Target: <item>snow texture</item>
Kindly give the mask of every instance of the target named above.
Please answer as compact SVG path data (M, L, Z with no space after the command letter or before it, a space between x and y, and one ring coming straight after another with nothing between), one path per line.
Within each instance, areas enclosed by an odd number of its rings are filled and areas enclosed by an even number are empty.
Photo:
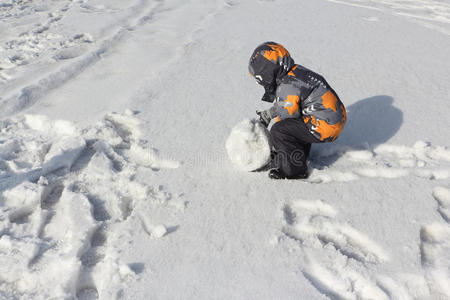
M349 299L450 300L450 129L450 59L450 0L163 0L0 0L0 299L272 299L345 300ZM313 144L309 159L310 179L271 181L265 172L248 172L265 164L270 154L267 132L254 118L256 110L269 109L269 104L260 101L263 90L247 73L248 59L255 47L268 39L285 45L297 63L322 74L344 102L348 113L346 127L335 143Z
M268 131L259 121L251 120L245 120L234 126L226 142L226 147L228 155L233 164L239 169L246 171L253 171L265 166L269 162L271 150L270 141L270 136Z
M32 115L4 120L0 131L2 140L0 186L3 191L0 201L0 264L8 267L8 271L0 274L0 296L7 297L42 299L55 298L71 298L76 295L80 299L90 299L94 296L104 299L113 299L131 281L136 279L137 274L121 259L115 243L126 240L128 230L136 230L136 224L143 223L151 201L159 202L169 197L158 188L134 180L138 168L176 168L179 164L175 161L160 159L140 136L139 121L130 110L124 114L110 113L96 125L78 130L70 121L52 121L43 116ZM161 238L168 233L166 227L160 225L152 229L152 237ZM139 160L135 161L136 151L139 151Z

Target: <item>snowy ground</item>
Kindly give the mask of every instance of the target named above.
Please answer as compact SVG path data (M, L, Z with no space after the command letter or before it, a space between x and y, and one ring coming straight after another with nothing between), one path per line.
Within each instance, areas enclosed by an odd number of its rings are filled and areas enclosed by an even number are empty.
M450 0L306 0L266 1L220 0L112 1L88 0L0 0L0 299L400 299L450 299L450 105ZM342 136L333 144L313 146L310 165L313 172L307 181L270 181L265 173L250 173L236 169L227 157L225 143L233 127L267 105L259 101L263 90L248 76L247 61L255 46L269 39L285 44L296 61L324 75L348 108L348 122Z

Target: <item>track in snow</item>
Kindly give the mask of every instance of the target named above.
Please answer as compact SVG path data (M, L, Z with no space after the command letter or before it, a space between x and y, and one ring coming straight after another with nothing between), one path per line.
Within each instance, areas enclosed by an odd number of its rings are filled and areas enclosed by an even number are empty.
M149 220L155 207L166 212L183 210L185 205L181 198L166 191L160 186L155 187L135 180L136 173L141 167L156 170L163 168L178 168L178 162L159 158L146 141L141 139L139 128L141 121L130 111L124 114L109 114L97 125L79 130L70 123L63 121L51 121L45 117L29 115L5 120L0 128L0 161L1 165L0 182L2 197L0 201L0 264L9 269L8 275L0 277L0 296L40 299L54 298L109 299L119 294L125 295L124 287L146 271L143 262L123 262L118 246L132 241L132 234L151 230L151 238L160 238L175 231L179 224L154 224ZM147 227L142 227L144 221Z
M176 60L195 39L195 35L202 31L218 12L233 5L229 2L217 1L207 7L206 12L199 15L194 24L176 23L171 21L183 15L189 6L204 6L204 3L194 0L187 3L176 0L172 1L152 1L140 0L133 5L123 10L122 15L114 15L122 10L118 9L92 6L83 2L76 4L70 1L55 8L44 6L38 23L25 26L25 31L19 33L15 36L0 42L0 83L4 83L5 89L0 97L0 102L3 108L0 117L6 117L30 107L51 91L61 87L110 55L114 54L115 50L125 44L128 38L141 28L161 26L163 33L168 30L167 26L174 27L172 31L165 36L158 36L156 32L152 41L158 40L157 45L153 42L149 45L140 40L140 45L145 51L152 47L159 47L163 44L172 45L177 44L174 54L171 47L160 53L170 53L169 57L165 57L167 63L171 60ZM63 36L56 28L64 26L64 18L72 10L80 10L86 14L91 14L94 19L96 14L113 15L116 20L114 24L110 24L105 28L92 28L95 33L70 31ZM9 18L25 18L18 11L24 11L31 16L38 8L27 2L17 2L10 6L0 7L0 11ZM157 69L154 64L150 73L156 73ZM136 80L142 79L140 74L136 74ZM149 33L143 33L144 40ZM46 17L41 16L48 12Z
M444 180L450 178L450 150L445 147L439 146L435 146L418 140L412 147L397 145L382 144L374 149L360 150L347 149L339 150L331 150L331 153L325 153L312 156L311 166L313 171L308 181L312 183L341 182L357 180L365 178L384 178L391 179L412 176L433 180Z
M443 187L436 187L433 192L433 196L438 204L438 211L444 222L430 224L422 226L420 233L420 252L423 269L423 273L413 274L399 274L387 276L374 271L377 265L390 264L389 252L382 247L365 234L345 223L338 222L334 219L338 213L332 206L321 200L310 201L300 200L286 203L283 209L283 225L282 232L284 236L278 239L282 242L293 241L299 248L303 257L303 261L299 266L303 274L319 292L332 299L344 300L395 299L448 299L450 292L448 285L450 278L450 227L449 223L450 209L450 190ZM408 283L412 281L414 286Z
M421 243L420 247L421 253L422 264L425 270L430 289L436 298L446 299L450 298L450 218L450 190L443 187L436 187L433 191L432 195L437 203L437 211L441 216L444 222L437 222L432 224L428 224L423 226L420 233Z
M450 4L448 1L430 0L402 1L402 0L340 0L327 0L336 3L365 8L383 11L405 17L421 25L440 32L446 35L450 35ZM366 19L369 21L378 22L378 18L370 18Z

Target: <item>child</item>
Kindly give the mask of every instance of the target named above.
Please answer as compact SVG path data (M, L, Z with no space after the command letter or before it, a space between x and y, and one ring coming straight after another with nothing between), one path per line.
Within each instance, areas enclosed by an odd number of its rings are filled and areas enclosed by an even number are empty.
M261 101L274 102L273 106L269 109L264 111L256 111L262 123L267 127L272 119L275 119L275 124L271 127L270 133L275 152L275 156L270 166L269 177L275 179L296 179L308 177L308 170L306 162L312 143L332 142L339 136L344 127L346 120L346 112L344 106L334 91L322 76L302 66L295 64L289 53L282 45L272 42L266 42L256 48L250 58L249 67L250 74L266 89Z

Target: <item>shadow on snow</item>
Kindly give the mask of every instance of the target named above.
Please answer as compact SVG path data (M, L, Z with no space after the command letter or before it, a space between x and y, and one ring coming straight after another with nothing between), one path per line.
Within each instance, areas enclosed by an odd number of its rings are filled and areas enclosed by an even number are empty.
M403 122L403 114L401 110L393 106L394 100L391 96L381 95L367 98L359 101L347 107L347 120L346 125L340 137L334 143L314 144L312 152L310 156L312 167L321 169L320 168L332 165L342 155L344 150L359 150L366 149L371 150L386 142L396 134L400 128Z

